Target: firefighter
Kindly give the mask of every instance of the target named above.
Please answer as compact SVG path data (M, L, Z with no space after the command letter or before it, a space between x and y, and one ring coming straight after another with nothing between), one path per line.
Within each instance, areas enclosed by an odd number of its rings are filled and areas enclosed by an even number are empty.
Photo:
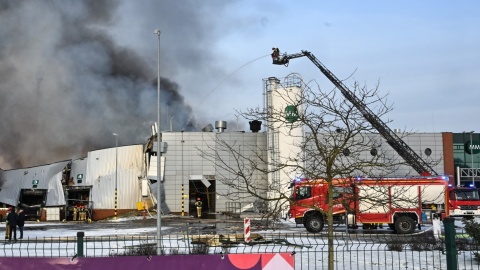
M76 221L77 219L77 215L78 207L77 209L78 203L76 203L73 208L73 221Z
M196 200L195 205L197 210L197 214L198 218L201 218L202 208L202 202L200 198L197 198L197 202Z
M79 207L79 219L80 221L84 221L85 219L85 207L82 203Z
M279 48L274 48L276 47L272 48L273 51L271 55L273 60L276 61L280 60L279 59L279 57L280 53Z
M9 238L10 231L10 227L8 221L8 216L11 211L12 208L10 207L7 208L6 219L6 224L5 235L5 239L8 240Z

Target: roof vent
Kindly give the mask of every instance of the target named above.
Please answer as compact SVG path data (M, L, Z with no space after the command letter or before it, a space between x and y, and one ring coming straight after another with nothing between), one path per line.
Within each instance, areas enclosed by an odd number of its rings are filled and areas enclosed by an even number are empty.
M220 121L215 121L215 127L218 131L219 132L224 132L225 129L227 129L227 123L226 121L222 121L218 120Z
M261 126L262 122L257 120L254 120L249 122L250 126L250 130L254 133L256 133L261 130Z
M210 124L208 124L208 125L203 128L202 127L202 132L212 132L213 130L213 126Z

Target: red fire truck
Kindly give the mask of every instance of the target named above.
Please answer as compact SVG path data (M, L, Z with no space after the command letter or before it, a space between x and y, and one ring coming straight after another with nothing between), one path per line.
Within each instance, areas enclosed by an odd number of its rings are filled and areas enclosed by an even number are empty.
M364 178L334 179L332 183L333 187L333 217L335 223L347 223L348 227L357 228L360 223L364 229L374 229L380 224L387 224L392 229L400 234L412 233L416 227L421 225L426 215L436 214L449 216L448 199L448 178L439 176L435 177L420 177L411 178L384 178L380 179ZM326 214L328 210L328 183L323 180L294 179L290 208L290 215L297 224L303 224L308 231L316 233L321 231L326 221Z
M364 102L360 99L349 89L310 52L303 49L300 53L292 54L284 54L280 56L279 50L277 57L273 57L273 64L288 66L290 60L295 58L306 57L334 84L346 99L350 102L363 114L365 118L382 136L389 145L417 172L422 176L434 176L438 175L429 163L424 160L412 149L392 130L376 115L369 109ZM451 209L450 216L455 217L473 218L475 216L480 216L480 199L478 190L474 187L462 187L450 185L448 194L450 199L448 206ZM416 180L416 178L406 178L404 179Z
M471 187L453 187L451 184L449 187L449 201L450 217L462 217L467 219L471 219L476 216L480 216L480 198L479 194L478 189Z

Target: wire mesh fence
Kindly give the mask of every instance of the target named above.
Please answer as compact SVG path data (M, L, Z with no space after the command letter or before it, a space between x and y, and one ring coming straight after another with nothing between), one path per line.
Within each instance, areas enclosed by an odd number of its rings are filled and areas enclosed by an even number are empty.
M146 256L166 255L225 254L288 253L295 258L295 269L327 269L328 263L328 255L332 253L335 269L447 269L445 250L445 242L441 239L435 239L431 233L426 232L410 235L382 234L350 234L337 232L330 239L326 233L315 234L305 233L251 233L251 242L245 243L243 234L190 234L162 235L161 248L157 249L157 239L151 235L92 236L78 237L62 237L28 238L12 243L4 242L0 249L0 257L63 257L74 258L78 256L87 257ZM480 247L466 235L461 233L456 236L457 257L459 269L480 269L480 265L477 261Z

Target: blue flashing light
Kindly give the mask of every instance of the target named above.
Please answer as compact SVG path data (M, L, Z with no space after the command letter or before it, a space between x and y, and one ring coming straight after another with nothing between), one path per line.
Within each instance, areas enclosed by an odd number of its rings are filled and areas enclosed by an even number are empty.
M357 176L356 179L357 181L361 181L362 179L362 177L361 176Z
M444 180L448 181L449 179L449 177L444 175L440 177L443 181Z
M297 177L293 180L296 182L302 181L302 178L298 177Z
M469 187L476 187L472 184L470 184Z
M448 184L448 187L453 187L453 185L452 184Z

